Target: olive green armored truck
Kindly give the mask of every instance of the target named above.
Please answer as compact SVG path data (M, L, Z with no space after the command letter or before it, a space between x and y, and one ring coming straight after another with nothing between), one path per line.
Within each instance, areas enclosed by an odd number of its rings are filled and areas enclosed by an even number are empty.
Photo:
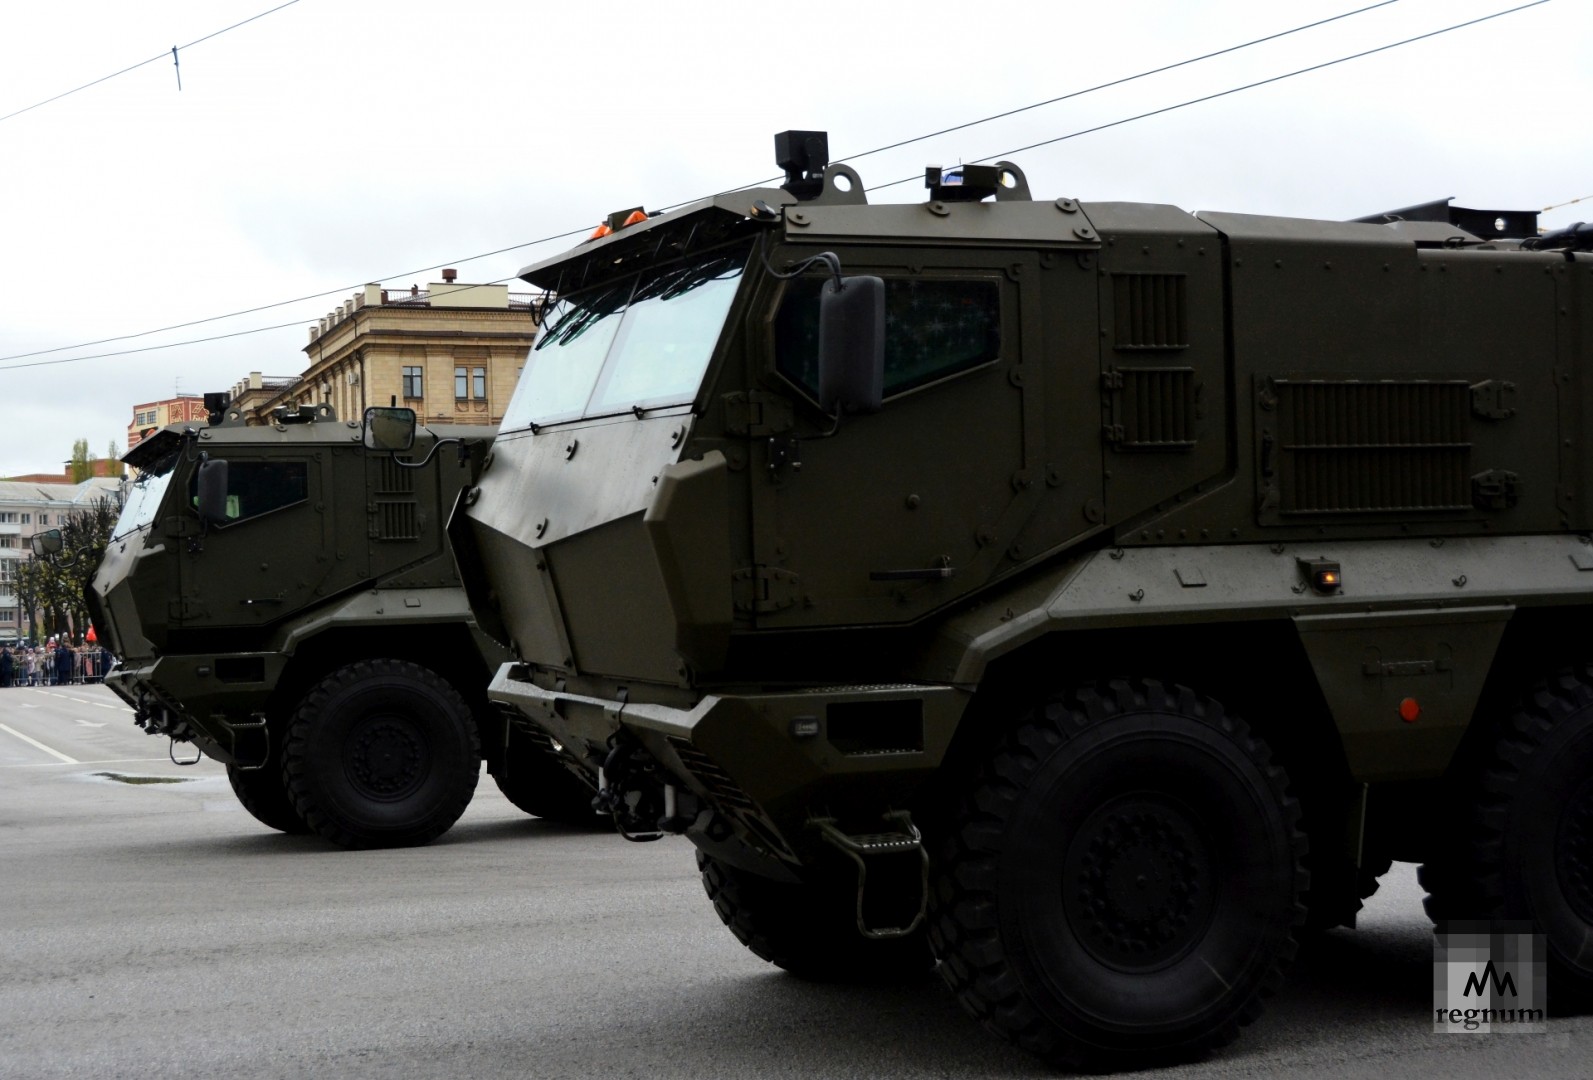
M655 216L622 210L589 241L521 274L557 297L457 531L470 533L465 585L481 618L500 622L516 657L489 689L598 777L600 801L632 837L685 833L719 916L757 955L810 977L938 970L969 1011L994 1032L1055 1062L1107 1065L1194 1055L1230 1041L1281 984L1303 931L1348 923L1391 859L1421 862L1433 916L1534 921L1548 938L1551 1004L1566 1009L1593 983L1593 454L1593 227L1538 236L1534 214L1463 212L1442 202L1366 223L1307 220L1035 196L1017 164L928 171L923 202L871 205L853 168L830 162L818 132L777 137L784 187L733 192Z
M444 527L462 489L472 484L494 432L481 426L424 428L408 455L373 454L362 448L359 423L339 422L328 405L276 413L270 426L247 426L221 395L207 395L211 424L167 427L137 445L122 459L138 471L111 541L87 592L94 624L119 662L104 680L136 713L135 723L223 763L241 804L262 823L287 833L312 831L345 848L427 843L450 828L472 799L483 759L506 796L528 814L592 822L591 789L552 755L545 736L490 706L484 692L493 668L507 655L471 617Z

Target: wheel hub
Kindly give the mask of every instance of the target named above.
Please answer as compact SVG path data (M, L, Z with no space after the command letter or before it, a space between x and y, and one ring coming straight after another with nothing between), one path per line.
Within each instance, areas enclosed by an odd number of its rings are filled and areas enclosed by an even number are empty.
M1101 963L1123 970L1139 970L1172 960L1202 937L1213 900L1211 854L1187 810L1147 793L1116 798L1093 812L1074 835L1065 863L1063 889L1065 914L1077 939Z
M395 799L411 794L423 777L423 746L412 725L401 719L392 717L376 717L368 720L353 733L350 739L347 759L349 775L356 786L364 793L374 798Z

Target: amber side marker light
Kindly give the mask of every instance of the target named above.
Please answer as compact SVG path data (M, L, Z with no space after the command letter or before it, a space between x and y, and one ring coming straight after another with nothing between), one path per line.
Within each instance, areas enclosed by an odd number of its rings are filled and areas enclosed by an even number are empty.
M1342 586L1342 577L1340 565L1337 561L1322 559L1301 559L1296 560L1310 587L1319 594L1327 595L1338 592Z
M590 242L608 236L625 228L649 220L649 216L643 207L635 207L610 213L586 240Z

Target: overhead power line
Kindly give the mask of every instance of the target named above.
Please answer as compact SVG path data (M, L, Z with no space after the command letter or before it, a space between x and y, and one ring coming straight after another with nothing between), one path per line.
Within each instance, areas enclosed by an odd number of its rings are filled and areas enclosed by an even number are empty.
M0 122L10 119L131 72L149 64L169 58L175 59L179 51L188 49L297 3L300 0L286 0L285 3L199 38L183 46L174 46L154 56L102 77L0 117Z
M585 227L459 259L445 260L404 272L370 277L360 282L276 302L138 332L0 357L1 363L133 340L342 294L371 281L382 281L414 276L437 266L460 265L498 255L584 234ZM1394 0L1383 1L1242 43L1053 98L836 159L840 161L854 161L873 154L900 147L1137 80L1308 30L1398 2ZM696 201L704 196L664 206L659 212L666 212ZM752 187L784 179L778 176L739 186ZM83 358L98 358L120 354L108 353Z
M1390 50L1482 23L1544 4L1551 0L1532 0L1517 6L1395 42L1243 85L1094 126L972 160L974 164L988 162L1071 139L1224 97ZM880 190L919 179L922 173L869 187L868 191Z
M1550 0L1531 0L1520 5L1398 41L1232 88L1066 134L973 160L977 162L989 161L1144 119L1288 79L1425 40L1545 4ZM1185 61L1107 83L1089 90L1079 91L1044 102L994 115L978 121L973 121L937 132L903 141L838 160L853 160L884 149L895 148L951 131L960 130L1052 102L1063 100L1099 89L1118 85L1135 79L1207 58L1233 52L1237 49L1269 40L1383 6L1397 0L1386 1L1288 31L1276 34ZM354 285L281 302L178 324L168 327L81 344L0 357L0 362L21 359L141 337L262 311L285 305L337 294L360 286ZM24 364L5 364L0 371L134 354L271 331L299 324L295 322L264 327L198 339L193 339L136 349L124 350ZM586 231L582 228L455 261L466 262L577 235ZM870 187L868 191L880 190L918 179L922 174L916 175ZM674 209L697 200L688 200L665 208ZM514 279L506 278L494 283L500 283ZM409 274L391 275L391 277L403 277Z
M1293 35L1399 2L1399 0L1381 0L1375 3L1330 17L1210 52L1037 102L858 153L840 157L834 160L848 162L1026 112L1139 80ZM741 186L750 187L782 179L782 175Z
M1542 208L1541 213L1545 213L1568 206L1577 204L1586 200L1593 199L1593 195L1588 196L1584 196L1558 203Z

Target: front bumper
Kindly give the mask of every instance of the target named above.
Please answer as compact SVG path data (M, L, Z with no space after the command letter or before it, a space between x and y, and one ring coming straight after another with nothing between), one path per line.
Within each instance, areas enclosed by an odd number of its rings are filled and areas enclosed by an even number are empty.
M913 684L826 687L761 693L706 693L688 708L629 701L627 696L590 696L563 686L543 686L524 665L506 664L498 671L487 693L492 700L512 706L595 772L610 741L623 732L637 740L677 782L700 797L756 849L787 862L798 862L820 842L808 821L816 817L865 820L911 805L915 792L937 771L971 695L953 686Z
M270 755L264 721L266 704L281 675L287 658L278 653L246 653L215 656L179 656L122 660L105 678L105 684L135 710L135 723L151 734L166 734L179 741L191 741L208 756L226 764L259 765Z

